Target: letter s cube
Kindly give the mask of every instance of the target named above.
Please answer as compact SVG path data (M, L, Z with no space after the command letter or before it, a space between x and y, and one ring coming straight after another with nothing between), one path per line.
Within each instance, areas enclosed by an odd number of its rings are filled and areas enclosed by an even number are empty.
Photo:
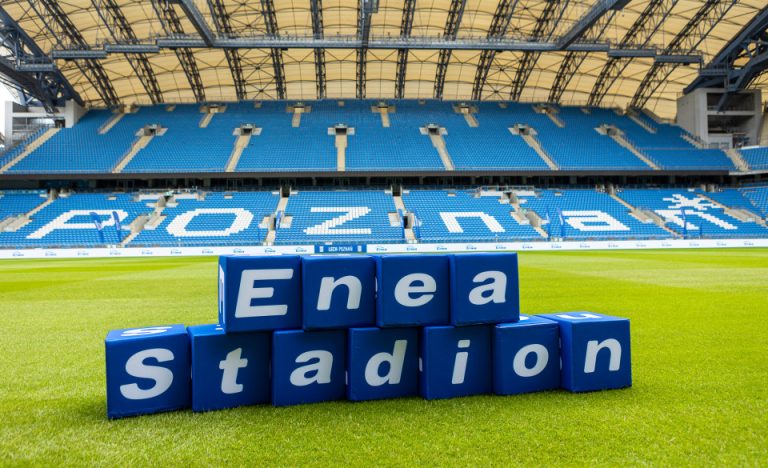
M110 419L187 408L190 404L190 349L187 331L183 325L173 325L109 331L105 341L107 393L107 414Z
M519 318L518 260L516 253L483 253L479 254L457 254L450 257L451 291L451 324L458 326L476 324L517 322Z
M219 260L219 320L226 333L299 328L301 325L301 260L299 256L286 255L284 256L222 256Z
M573 392L581 392L629 387L632 383L631 370L630 324L628 319L589 312L567 312L569 313L545 314L540 316L558 322L560 330L562 363L561 382L562 387Z

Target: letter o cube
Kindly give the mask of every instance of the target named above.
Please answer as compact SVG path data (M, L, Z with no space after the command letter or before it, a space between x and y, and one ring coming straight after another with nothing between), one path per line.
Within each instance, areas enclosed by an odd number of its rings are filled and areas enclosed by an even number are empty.
M573 392L581 392L629 387L632 383L631 370L630 324L628 319L604 315L591 312L568 312L555 314L545 314L539 316L558 322L560 330L562 364L561 383L562 387Z
M189 339L185 328L182 324L110 331L105 340L107 392L107 414L110 419L187 408L190 403L190 362Z
M557 322L534 316L521 315L519 322L498 325L494 326L493 340L494 392L500 395L508 395L548 390L560 387L560 367L559 328Z

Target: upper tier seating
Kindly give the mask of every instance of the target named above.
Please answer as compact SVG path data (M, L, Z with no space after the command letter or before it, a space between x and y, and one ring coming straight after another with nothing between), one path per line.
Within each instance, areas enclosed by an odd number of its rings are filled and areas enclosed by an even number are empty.
M658 131L652 134L626 116L617 115L613 110L592 108L587 115L578 107L562 107L558 116L567 126L559 128L546 115L537 113L530 104L508 103L505 109L492 102L476 102L478 127L470 127L462 115L455 113L450 102L402 100L388 101L396 109L389 114L390 128L383 127L380 116L370 110L378 102L370 100L346 101L342 107L334 100L304 102L312 109L302 116L299 128L291 127L293 114L287 108L295 102L265 100L258 109L252 102L227 103L225 112L215 114L206 128L198 127L204 116L199 105L178 105L171 111L164 105L141 107L126 115L102 136L97 131L114 116L107 110L91 110L73 128L62 129L41 146L11 168L9 173L104 173L112 171L129 151L145 125L157 124L165 128L164 134L155 136L122 170L127 173L168 172L224 172L236 140L233 130L246 123L261 128L261 134L252 136L235 167L238 172L330 172L338 170L334 135L328 135L328 129L338 124L354 127L355 133L347 138L346 171L441 171L445 166L427 135L418 130L428 124L436 124L448 130L443 138L456 170L548 170L546 163L520 136L512 135L508 129L516 124L528 125L535 130L541 146L562 170L651 170L649 166L610 137L598 134L594 129L606 123L618 127L635 146L665 170L734 170L733 164L722 151L697 149L681 137L682 130L675 126L651 123ZM752 168L768 168L768 149L742 150ZM2 161L9 161L22 150L17 148L2 157Z
M137 153L124 169L124 173L189 171L194 172L222 172L232 151L234 141L233 130L240 125L236 108L230 113L215 114L206 128L199 128L199 123L205 114L201 113L199 105L177 105L171 112L162 106L146 107L138 114L128 114L119 124L130 125L138 130L145 124L157 124L166 129L165 133L154 137L146 147Z
M618 193L620 197L637 208L652 210L666 220L666 226L683 235L706 238L735 237L763 237L768 236L768 229L755 223L749 222L743 222L731 216L725 214L724 210L701 196L702 192L694 189L628 189Z
M0 232L0 245L7 247L51 247L63 246L70 247L108 245L118 244L121 238L129 234L129 225L140 215L150 212L151 208L140 202L134 201L133 195L123 194L72 194L66 197L61 197L34 215L30 223L15 232ZM101 224L104 239L102 242L91 214L95 212ZM112 213L115 210L120 220L122 236L118 235Z
M749 187L740 189L740 191L745 197L749 199L763 217L768 218L768 187Z
M508 130L516 124L528 124L532 126L536 116L530 105L509 104L507 109L500 108L497 103L478 103L479 113L474 115L479 125L473 128L469 126L462 115L454 113L449 103L445 103L446 109L445 117L440 119L440 123L447 128L448 133L445 137L447 149L457 169L496 169L549 170L548 166L530 146L519 136L513 134Z
M166 218L153 229L145 229L134 239L130 242L130 246L174 246L241 245L258 244L264 241L268 230L259 226L265 216L273 214L279 201L279 194L271 192L236 192L230 193L212 192L205 194L205 200L198 199L197 195L188 195L189 199L177 195L176 206L167 205L162 214Z
M338 243L404 242L404 234L402 226L392 226L388 215L397 211L391 196L381 191L351 191L311 192L301 191L290 195L285 212L279 214L280 223L276 233L276 244ZM287 217L290 217L290 227L287 226Z
M741 149L740 151L744 159L752 170L768 169L768 147L756 147L758 148Z
M589 190L537 190L534 196L524 194L518 195L521 208L535 211L545 222L542 227L550 236L573 240L586 239L654 239L669 237L669 233L652 223L643 223L629 214L629 209L605 193Z
M10 216L16 216L27 213L42 203L47 199L47 195L43 192L32 193L24 192L6 191L0 193L0 221Z
M501 193L488 192L481 196L474 190L445 191L441 190L412 190L402 195L404 206L416 216L416 223L414 233L420 242L489 242L509 240L541 240L542 236L528 224L520 224L512 215L514 209L507 200L501 200Z

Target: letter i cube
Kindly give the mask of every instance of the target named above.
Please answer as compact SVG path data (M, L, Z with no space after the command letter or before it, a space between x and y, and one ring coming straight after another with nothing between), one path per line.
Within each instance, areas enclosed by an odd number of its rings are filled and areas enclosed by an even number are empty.
M225 334L222 327L218 325L201 325L188 327L192 350L192 411L204 411L270 402L270 356L271 334L267 332Z
M181 325L172 325L134 329L114 330L109 332L105 340L107 393L107 414L109 419L186 408L190 405L190 361L189 341L185 327Z
M451 294L451 324L458 326L476 324L517 322L519 318L518 262L516 253L484 253L482 254L458 254L450 256Z
M219 320L226 333L298 328L301 326L301 261L300 256L286 255L284 256L222 256L219 260Z
M569 313L547 314L539 316L558 322L560 330L562 365L561 384L564 388L573 392L581 392L628 387L632 384L631 371L630 326L628 319L587 312L567 312Z
M420 391L422 396L427 399L448 398L488 393L492 392L491 339L491 326L479 326L457 327L449 326L423 327L421 342L421 358Z
M521 315L519 322L495 325L493 335L494 393L501 395L508 395L556 389L560 387L560 367L559 328L557 322L534 316Z

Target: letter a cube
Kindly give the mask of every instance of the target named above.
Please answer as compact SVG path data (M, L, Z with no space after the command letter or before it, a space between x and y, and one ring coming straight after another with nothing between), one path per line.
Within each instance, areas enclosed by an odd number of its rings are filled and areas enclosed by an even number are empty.
M558 322L560 330L562 366L561 383L562 387L573 392L581 392L628 387L632 384L631 371L630 324L628 319L587 312L567 312L569 313L545 314L540 316Z
M421 342L421 358L420 391L422 396L427 399L448 398L488 393L492 392L491 339L491 326L481 326L455 327L451 326L423 327Z
M201 325L187 327L191 343L192 371L192 411L204 411L270 402L270 356L271 334L266 332L226 334L220 325Z
M415 328L351 328L348 334L348 361L349 383L347 391L348 400L357 401L418 395L419 382L418 363L419 350L418 345L419 330Z
M458 326L475 324L516 322L519 318L518 262L516 253L486 253L484 254L457 254L450 257L451 291L451 323Z
M369 326L375 324L375 264L373 258L368 256L323 255L325 256L305 256L302 260L303 312L303 329L349 328L355 326Z
M134 329L114 330L109 332L105 340L107 393L107 414L109 418L116 418L186 408L190 405L190 372L189 341L185 327L181 325L172 325Z
M554 321L534 316L521 315L519 322L495 325L493 333L493 341L494 393L501 395L508 395L556 389L560 387L560 370L559 325Z
M378 327L445 325L449 323L450 310L449 301L449 264L448 255L388 255L375 257L377 274L376 315Z
M334 400L344 399L346 391L346 332L342 330L314 331L288 330L273 332L272 387L272 403L276 406L283 406Z
M299 256L288 255L284 256L221 256L219 262L219 322L227 333L296 328L301 327L301 260Z

